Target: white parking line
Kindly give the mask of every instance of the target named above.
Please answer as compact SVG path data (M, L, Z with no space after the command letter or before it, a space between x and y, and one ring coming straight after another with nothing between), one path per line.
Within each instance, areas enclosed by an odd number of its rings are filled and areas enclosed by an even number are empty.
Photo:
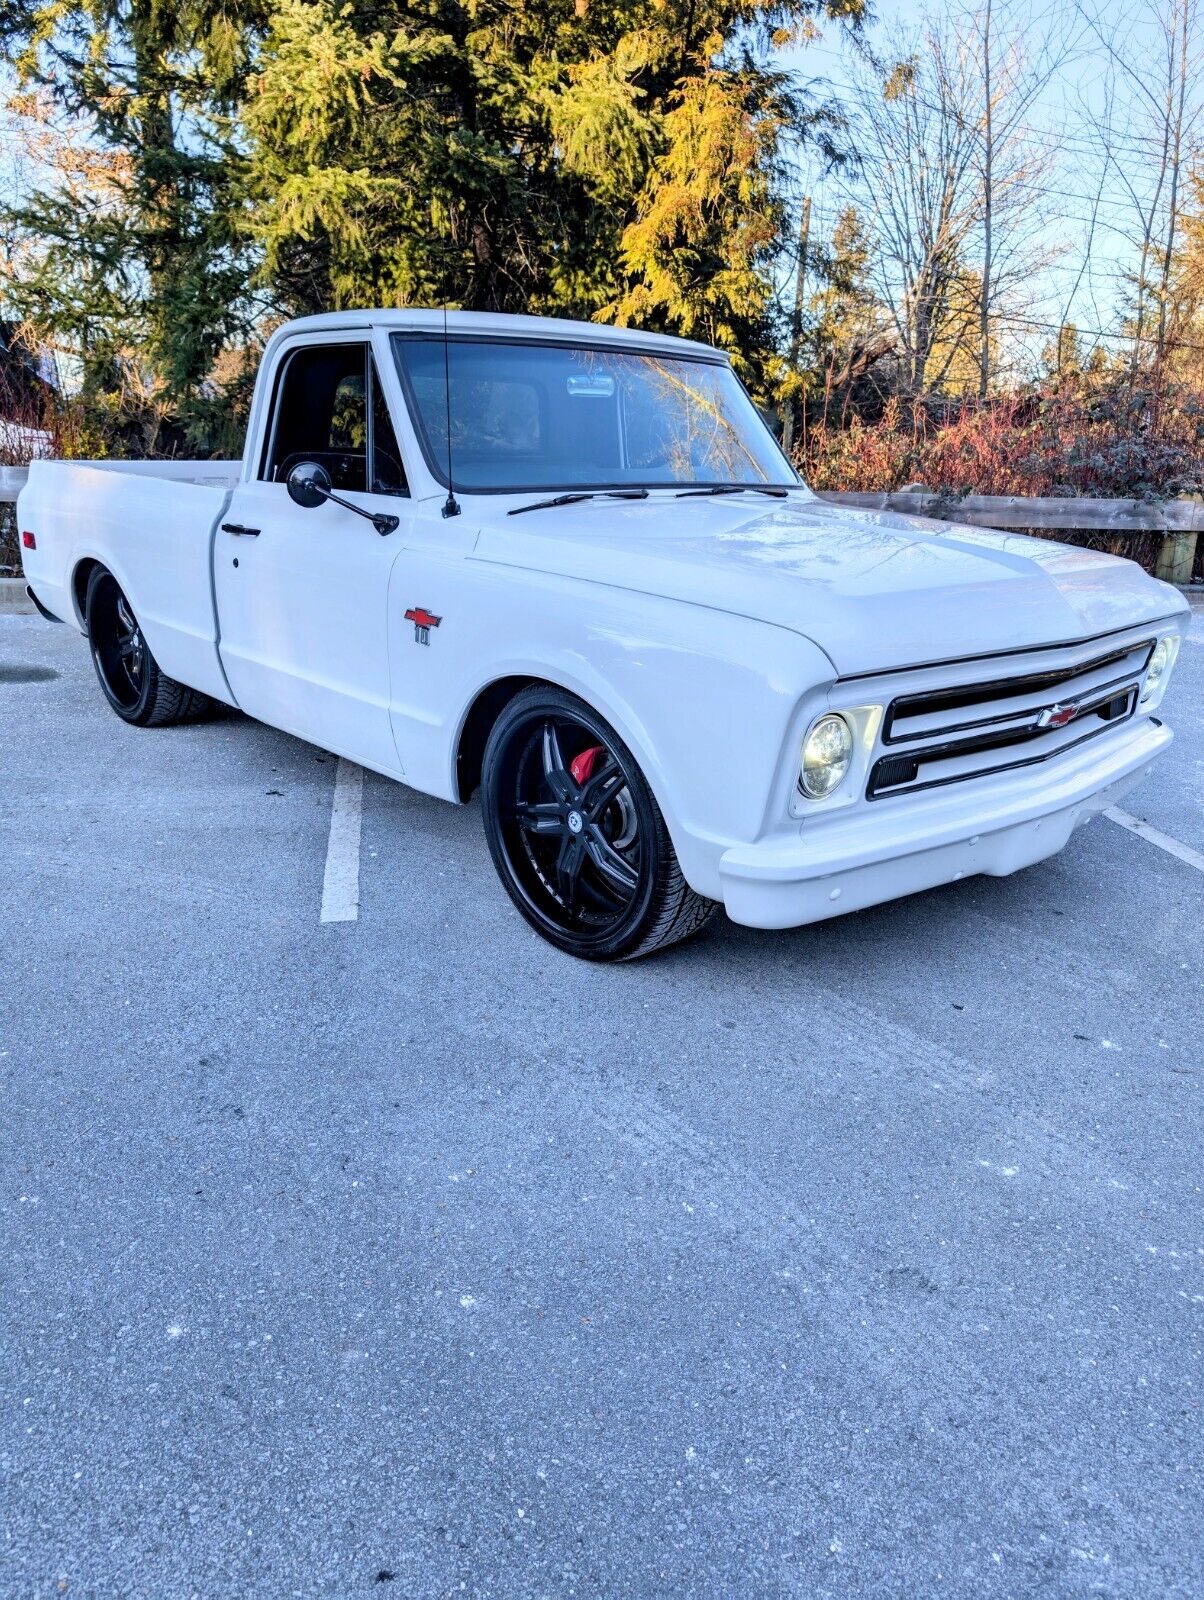
M1162 832L1148 823L1117 807L1109 807L1103 813L1108 819L1143 838L1204 874L1204 855L1178 840Z
M363 773L359 765L340 758L337 767L324 878L320 919L323 923L357 920L359 907L359 882Z

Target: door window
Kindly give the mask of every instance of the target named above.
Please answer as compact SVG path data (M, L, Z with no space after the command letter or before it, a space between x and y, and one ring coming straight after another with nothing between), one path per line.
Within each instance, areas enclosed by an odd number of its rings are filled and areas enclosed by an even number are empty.
M296 464L310 460L325 467L336 490L364 490L393 495L408 493L398 444L369 347L365 344L325 344L296 350L286 357L277 385L275 406L263 478L282 483Z

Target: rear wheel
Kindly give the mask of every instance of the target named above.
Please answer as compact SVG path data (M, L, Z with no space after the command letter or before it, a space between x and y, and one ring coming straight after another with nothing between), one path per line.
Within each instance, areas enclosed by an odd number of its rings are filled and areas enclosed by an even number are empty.
M600 961L635 958L693 935L710 919L716 904L695 893L684 880L663 816L634 758L611 728L580 700L560 690L535 687L519 694L502 712L488 739L483 762L482 790L485 830L495 865L511 898L528 922L554 945L578 957Z
M123 720L137 726L152 727L192 721L209 711L211 698L173 680L158 668L129 602L112 574L98 566L89 577L85 602L85 620L94 666L102 689L110 705Z

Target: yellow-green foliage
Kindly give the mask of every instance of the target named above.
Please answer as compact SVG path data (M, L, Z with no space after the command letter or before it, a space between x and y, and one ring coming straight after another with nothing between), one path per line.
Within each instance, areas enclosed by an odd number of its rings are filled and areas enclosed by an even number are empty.
M747 332L764 318L770 287L766 266L781 228L781 207L774 190L772 173L782 124L774 111L750 107L748 85L736 74L712 69L683 83L663 121L664 147L638 197L635 218L622 233L621 254L629 278L624 294L607 308L607 314L622 323L664 322L684 334L724 346L744 357Z
M97 140L118 153L128 173L100 208L66 204L50 189L25 213L43 247L27 264L25 311L80 343L104 326L103 365L132 343L166 393L203 407L223 357L266 320L343 305L427 303L634 321L715 341L733 350L762 394L774 375L782 336L772 308L775 258L784 239L783 141L816 132L816 107L775 65L774 48L812 33L818 20L858 21L863 0L256 0L234 7L226 0L14 0L0 43L61 109L89 118Z

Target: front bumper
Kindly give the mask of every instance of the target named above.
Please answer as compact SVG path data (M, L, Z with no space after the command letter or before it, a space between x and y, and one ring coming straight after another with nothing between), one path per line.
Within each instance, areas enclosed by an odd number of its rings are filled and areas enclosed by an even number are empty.
M782 928L805 925L978 874L1004 876L1052 855L1064 846L1076 825L1111 805L1137 784L1174 735L1155 718L1143 717L1092 740L1063 758L992 778L979 778L923 794L853 806L843 813L805 822L794 832L726 850L719 863L722 898L728 915L738 923L759 928Z

